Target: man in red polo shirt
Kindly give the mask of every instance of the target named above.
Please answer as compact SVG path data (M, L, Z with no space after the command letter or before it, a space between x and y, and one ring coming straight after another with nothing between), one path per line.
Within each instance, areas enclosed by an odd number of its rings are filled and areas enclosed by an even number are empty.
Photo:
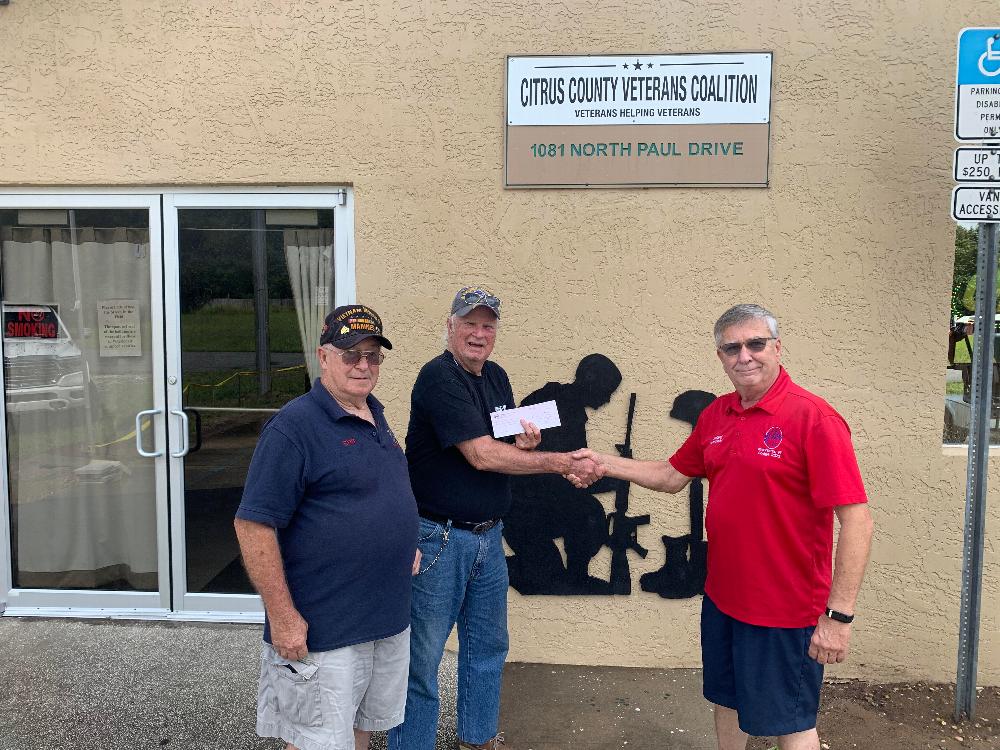
M715 400L701 415L691 435L669 461L638 461L581 451L573 456L599 459L608 474L655 490L677 493L694 477L708 477L710 491L706 517L708 560L701 628L705 697L715 705L715 720L719 750L744 750L748 735L777 736L780 750L819 750L816 720L823 665L843 661L847 656L856 601L868 559L872 526L867 500L846 422L827 402L794 384L780 363L782 349L775 317L759 305L741 304L726 311L713 328L718 356L736 391ZM841 525L832 571L834 514Z

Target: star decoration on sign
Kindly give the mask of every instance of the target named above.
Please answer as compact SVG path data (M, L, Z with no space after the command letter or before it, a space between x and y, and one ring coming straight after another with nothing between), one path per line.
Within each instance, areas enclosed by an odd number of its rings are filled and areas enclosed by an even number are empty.
M651 63L647 63L647 68L649 69L653 68L653 64Z
M642 64L640 63L638 59L637 59L634 65L634 69L636 70L640 70L642 68Z
M630 64L626 62L626 63L623 64L623 68L627 70L629 69L630 65Z

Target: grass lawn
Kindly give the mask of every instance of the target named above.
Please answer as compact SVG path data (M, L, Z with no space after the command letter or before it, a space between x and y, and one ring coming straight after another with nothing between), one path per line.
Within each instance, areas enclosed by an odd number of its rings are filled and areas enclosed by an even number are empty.
M239 352L250 352L255 350L255 339L254 316L252 311L217 308L181 314L182 350L192 352L212 352L216 351ZM275 352L302 352L297 316L294 310L272 307L269 312L270 351Z
M955 347L955 363L967 363L971 361L969 354L969 351L964 341L959 341ZM969 345L974 347L974 335L968 336Z
M956 343L954 360L955 364L968 363L971 361L968 348L963 340ZM950 382L946 383L946 394L959 395L963 393L963 384L960 382ZM974 336L970 335L968 338L969 342L969 346L974 346Z
M968 336L969 346L963 341L956 342L954 361L956 364L971 363L969 348L975 346L975 339L974 335ZM962 382L951 382L946 384L946 394L961 394L963 391ZM997 339L995 343L995 360L1000 361L1000 333L997 333Z
M272 371L271 391L262 395L257 392L258 382L256 373L248 371L228 370L189 373L184 377L184 407L275 408L279 408L292 399L309 390L310 383L305 376L305 366L278 371Z

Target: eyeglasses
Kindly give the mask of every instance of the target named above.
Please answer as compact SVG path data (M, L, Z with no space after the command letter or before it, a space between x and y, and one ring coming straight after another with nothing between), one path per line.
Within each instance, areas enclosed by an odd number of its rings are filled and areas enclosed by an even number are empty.
M719 351L729 357L738 356L744 346L752 353L761 353L766 347L768 342L772 340L776 340L776 337L755 337L742 342L737 342L725 344L719 347Z
M385 359L385 354L380 351L361 351L349 349L347 350L340 350L331 347L327 347L327 351L334 353L341 357L344 364L348 366L355 366L364 358L370 367L375 367L380 365Z

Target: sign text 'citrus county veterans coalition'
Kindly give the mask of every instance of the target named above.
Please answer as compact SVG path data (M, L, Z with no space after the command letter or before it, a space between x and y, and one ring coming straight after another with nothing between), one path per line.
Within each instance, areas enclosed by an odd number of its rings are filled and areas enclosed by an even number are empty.
M719 53L713 54L627 55L570 57L509 57L507 61L507 95L506 186L511 187L577 187L680 185L733 185L766 186L767 180L772 55L768 53Z

